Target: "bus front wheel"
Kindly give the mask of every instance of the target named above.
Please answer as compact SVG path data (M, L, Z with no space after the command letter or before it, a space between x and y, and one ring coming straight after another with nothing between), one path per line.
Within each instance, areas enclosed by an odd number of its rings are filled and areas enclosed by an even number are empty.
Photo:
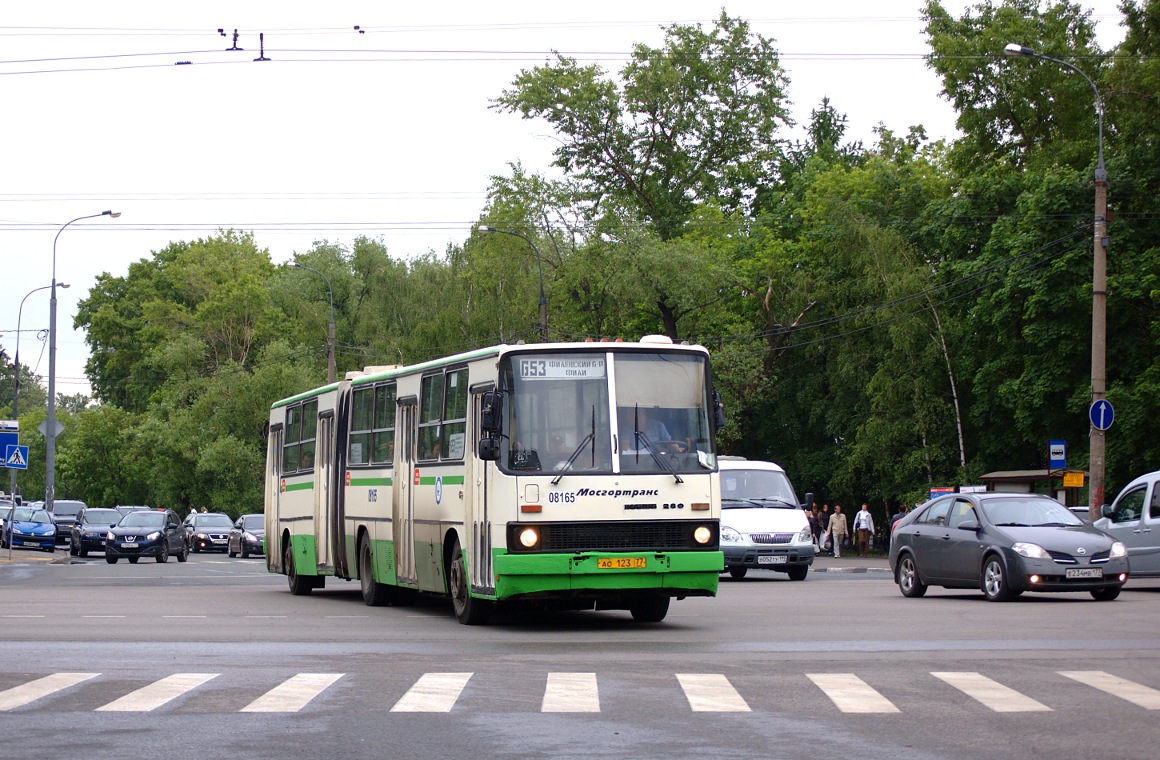
M489 620L493 605L492 601L479 599L471 596L468 586L468 580L463 553L457 539L454 545L448 570L448 584L452 599L455 614L460 623L467 625L484 625Z
M653 623L660 622L666 617L670 604L670 597L655 595L634 604L630 609L630 613L635 621L645 623Z

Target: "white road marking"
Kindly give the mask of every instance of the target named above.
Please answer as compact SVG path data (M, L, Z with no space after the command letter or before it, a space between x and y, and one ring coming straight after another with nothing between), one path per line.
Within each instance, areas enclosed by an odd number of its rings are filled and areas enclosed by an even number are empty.
M182 673L169 676L150 684L96 709L96 711L123 712L146 712L154 710L182 695L218 676L219 674Z
M1059 674L1090 686L1149 710L1160 710L1160 691L1101 671L1059 671Z
M44 618L46 615L20 615L11 614L0 616L6 619L37 619Z
M807 674L807 676L843 713L879 714L900 713L899 709L885 697L854 674L833 673Z
M932 672L931 674L963 692L996 712L1036 712L1051 711L1051 708L1037 701L976 672Z
M206 615L166 615L162 618L169 619L203 619L207 617Z
M719 674L675 674L693 711L698 712L751 712L750 707L724 676Z
M298 712L323 691L345 675L343 674L306 673L296 675L269 691L239 711L264 713L287 712Z
M7 711L24 706L39 699L96 677L100 673L56 673L7 690L0 693L0 711Z
M391 712L450 712L473 673L426 673L391 707Z
M125 615L83 615L82 618L85 619L118 619L125 618Z
M541 712L600 712L598 689L595 673L549 673L541 708Z

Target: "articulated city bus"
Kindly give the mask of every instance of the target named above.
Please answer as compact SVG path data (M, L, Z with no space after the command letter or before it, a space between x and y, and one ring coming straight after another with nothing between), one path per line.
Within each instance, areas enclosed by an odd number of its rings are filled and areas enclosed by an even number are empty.
M720 498L713 436L725 418L711 380L708 352L701 346L675 345L665 336L647 336L639 342L598 342L494 346L412 366L369 367L338 382L276 402L271 408L265 503L268 570L287 575L291 592L300 596L324 585L326 576L359 581L367 605L405 604L419 592L450 595L456 617L464 624L484 624L497 604L519 601L566 609L627 609L638 622L658 622L666 616L672 598L715 595L724 560L719 543Z

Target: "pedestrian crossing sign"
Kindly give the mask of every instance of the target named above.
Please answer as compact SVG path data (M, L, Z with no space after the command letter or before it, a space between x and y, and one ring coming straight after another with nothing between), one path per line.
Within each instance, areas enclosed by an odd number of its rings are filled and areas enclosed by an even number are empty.
M4 466L11 469L27 469L28 465L28 446L14 445L10 444L6 446Z

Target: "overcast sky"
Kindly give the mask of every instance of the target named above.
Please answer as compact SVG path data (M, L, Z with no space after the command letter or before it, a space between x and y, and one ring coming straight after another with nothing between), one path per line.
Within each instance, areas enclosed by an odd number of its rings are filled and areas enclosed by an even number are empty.
M52 282L53 238L70 219L111 209L123 216L76 222L61 233L56 246L57 279L72 286L59 293L57 391L89 393L83 370L87 354L83 333L71 329L77 306L102 271L123 277L129 265L174 241L206 237L221 227L249 230L278 263L321 239L348 244L358 234L382 239L393 257L406 257L465 241L483 205L489 180L517 160L530 170L548 171L554 140L546 124L495 112L488 105L521 70L544 62L552 49L617 72L634 42L660 45L663 24L711 22L721 11L749 20L754 31L775 40L790 78L791 111L800 126L825 96L849 118L849 137L870 144L879 121L898 134L921 123L932 138L954 137L954 112L939 96L939 81L922 63L926 49L917 0L717 1L587 0L582 3L518 2L292 2L288 0L200 0L196 2L8 2L0 19L0 151L0 346L15 354L19 304L27 292ZM47 376L48 289L29 295L22 313L20 360ZM1115 0L1089 1L1105 49L1123 38ZM947 1L943 6L958 14L965 4Z

